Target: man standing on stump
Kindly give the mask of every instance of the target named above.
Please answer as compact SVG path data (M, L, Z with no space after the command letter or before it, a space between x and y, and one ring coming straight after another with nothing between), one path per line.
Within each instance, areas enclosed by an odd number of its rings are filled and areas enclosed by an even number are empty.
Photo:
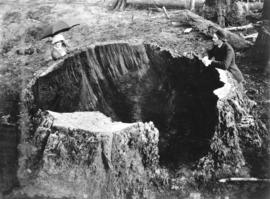
M235 53L232 47L229 43L227 43L224 33L222 31L218 30L213 34L213 38L212 38L214 45L214 47L209 51L208 52L208 56L204 57L202 61L206 67L207 66L221 69L230 71L235 79L236 79L238 83L242 83L244 80L243 76L241 72L237 66L235 62Z

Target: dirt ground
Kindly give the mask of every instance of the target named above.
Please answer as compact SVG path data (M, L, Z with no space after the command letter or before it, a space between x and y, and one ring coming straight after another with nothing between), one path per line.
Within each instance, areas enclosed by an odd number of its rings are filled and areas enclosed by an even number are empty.
M21 89L25 86L35 72L42 67L46 67L51 60L50 51L50 39L39 40L40 32L41 28L50 23L61 19L78 21L80 25L63 34L71 46L71 51L75 50L79 48L97 43L104 42L122 41L131 42L143 42L155 44L168 49L176 54L183 54L186 52L194 51L201 52L208 43L194 31L189 34L184 34L185 25L176 27L171 24L162 12L150 12L147 10L142 10L128 9L123 12L115 12L111 11L103 4L96 3L94 4L65 4L61 3L57 4L47 3L38 4L22 3L20 4L1 4L1 9L0 18L2 22L1 35L1 59L0 72L1 78L0 82L2 93L7 92L13 95L19 93ZM177 11L172 11L168 14L177 21ZM1 107L3 114L8 113Z

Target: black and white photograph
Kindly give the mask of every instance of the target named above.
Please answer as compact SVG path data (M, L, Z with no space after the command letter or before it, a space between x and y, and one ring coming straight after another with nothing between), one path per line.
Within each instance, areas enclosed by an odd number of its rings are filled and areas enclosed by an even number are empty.
M270 199L270 0L0 0L0 199Z

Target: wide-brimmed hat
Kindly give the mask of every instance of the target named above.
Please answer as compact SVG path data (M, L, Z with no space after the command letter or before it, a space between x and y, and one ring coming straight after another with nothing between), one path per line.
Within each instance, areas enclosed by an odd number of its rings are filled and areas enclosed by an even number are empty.
M67 20L60 20L52 24L44 26L43 29L40 39L43 39L49 37L53 37L53 36L58 34L62 32L68 31L69 30L73 27L78 25L80 24L76 21L78 20L69 19Z

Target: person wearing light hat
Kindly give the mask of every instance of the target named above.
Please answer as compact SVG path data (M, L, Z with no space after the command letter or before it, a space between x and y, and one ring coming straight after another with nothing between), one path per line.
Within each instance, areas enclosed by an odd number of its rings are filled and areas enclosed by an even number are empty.
M244 78L240 70L237 66L235 62L235 53L231 45L226 41L226 37L224 33L222 31L218 30L213 34L212 42L213 40L214 46L209 52L208 50L208 56L204 57L202 61L206 67L207 66L221 69L230 71L235 79L236 79L238 83L240 83L244 82Z
M62 34L59 34L55 35L52 39L52 48L51 55L54 61L55 60L56 60L66 55L68 51L68 44L63 35Z

